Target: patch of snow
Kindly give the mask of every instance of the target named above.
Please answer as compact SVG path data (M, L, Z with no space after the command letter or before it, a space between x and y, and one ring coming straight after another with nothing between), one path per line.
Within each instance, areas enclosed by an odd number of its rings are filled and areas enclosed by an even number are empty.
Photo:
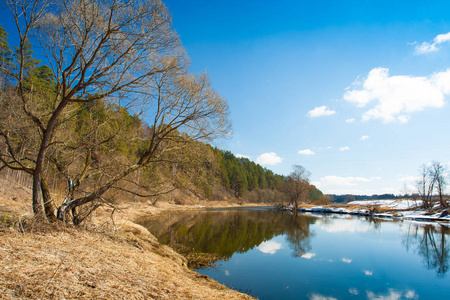
M388 213L376 213L378 214L373 214L373 217L382 218L392 218L396 217L392 214Z
M388 199L386 200L376 200L358 201L354 201L347 203L350 205L372 206L387 207L393 209L400 210L404 210L421 206L423 201L419 200L407 200L403 199L397 200Z
M388 200L366 200L356 201L352 201L347 204L352 205L364 205L362 206L369 205L375 205L386 206L391 204L397 200L392 200L386 199Z
M356 209L352 210L342 207L327 207L319 206L308 208L299 208L299 211L320 217L320 214L325 214L329 213L336 215L333 217L354 215L365 216L372 216L378 218L386 218L411 220L422 221L441 221L445 222L450 221L450 215L442 216L442 210L435 214L431 215L426 215L427 211L420 208L422 205L422 201L418 200L400 199L396 200L390 199L378 200L356 201L349 202L350 205L373 206L377 206L381 208L386 208L391 209L389 213L374 213L369 209ZM436 203L434 208L438 208L440 204Z

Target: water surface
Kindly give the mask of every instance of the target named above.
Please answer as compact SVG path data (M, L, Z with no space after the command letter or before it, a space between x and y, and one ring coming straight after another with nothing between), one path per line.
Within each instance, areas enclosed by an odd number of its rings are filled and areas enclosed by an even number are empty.
M450 299L450 280L447 273L449 265L449 228L441 225L368 219L343 215L294 215L290 213L255 209L243 210L230 209L175 213L171 213L157 219L148 220L143 224L163 243L175 246L180 244L205 253L217 253L221 258L216 267L197 270L200 274L204 274L230 287L250 294L260 299Z

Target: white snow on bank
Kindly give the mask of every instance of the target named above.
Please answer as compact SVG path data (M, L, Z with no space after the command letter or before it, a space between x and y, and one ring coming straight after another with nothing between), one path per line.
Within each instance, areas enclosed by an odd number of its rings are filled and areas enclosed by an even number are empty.
M396 201L397 200L360 200L358 201L353 201L347 203L350 205L388 205Z
M421 206L423 201L419 200L408 200L402 199L396 200L388 199L386 200L376 200L358 201L354 201L347 203L350 205L357 205L372 206L376 205L382 207L387 207L393 209L400 210L404 210Z
M423 205L421 200L410 200L402 199L396 200L389 199L385 200L352 201L347 204L354 205L366 206L368 209L353 209L355 210L339 207L325 207L319 206L308 208L299 208L300 211L314 214L319 213L331 213L345 215L363 215L368 216L370 215L376 218L389 218L422 221L442 221L446 222L450 221L450 215L443 216L446 211L441 210L436 213L431 215L426 210L419 208ZM392 211L383 213L372 213L371 208L373 205L382 208L388 208ZM436 208L438 208L440 204L436 203Z

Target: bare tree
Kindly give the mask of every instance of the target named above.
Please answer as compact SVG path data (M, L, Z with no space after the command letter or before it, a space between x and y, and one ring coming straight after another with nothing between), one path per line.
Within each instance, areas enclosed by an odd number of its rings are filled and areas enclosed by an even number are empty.
M430 170L425 164L421 166L420 171L420 179L416 182L416 186L418 193L422 200L422 206L425 208L431 208L432 206L432 199L435 181L430 174Z
M285 190L289 197L291 204L294 204L295 211L298 212L298 205L300 201L306 201L307 199L310 185L309 184L309 180L310 172L303 167L299 165L293 165L293 171L287 178L285 185Z
M430 174L434 181L435 182L434 187L439 197L440 204L442 208L448 207L447 201L443 198L445 188L447 184L447 171L445 166L439 162L435 161L431 164L430 170Z
M447 182L447 171L445 166L439 162L435 161L428 166L424 164L420 170L420 179L417 181L416 186L419 194L422 199L424 208L429 208L433 207L433 194L436 190L438 196L441 207L448 207L447 201L444 197L444 193Z
M39 220L45 220L43 197L48 197L45 186L44 169L51 163L57 166L67 179L68 184L67 195L58 209L58 219L64 219L68 211L72 211L74 224L81 220L76 214L76 208L102 198L105 193L134 171L165 158L162 154L170 149L179 148L190 139L210 139L229 131L228 104L212 89L206 76L195 76L187 74L188 61L177 36L171 28L171 18L165 6L158 0L71 0L51 1L29 0L4 0L14 18L20 39L18 50L19 56L17 72L9 72L17 84L16 94L20 104L15 112L27 127L18 134L13 122L4 123L10 126L0 126L0 134L7 149L0 157L4 166L29 173L33 178L33 192L32 201L35 217ZM85 158L75 172L59 159L58 152L70 148L70 138L61 133L82 104L92 103L101 99L136 111L151 124L151 134L137 161L118 168L89 192L77 193L83 181L94 171L92 165L92 148L85 147ZM32 88L26 87L25 46L30 37L38 42L55 76L55 92L50 99L45 99L45 105L38 101ZM106 142L117 135L117 131L102 139L98 139L93 146ZM34 140L28 150L24 152L19 146L29 140Z

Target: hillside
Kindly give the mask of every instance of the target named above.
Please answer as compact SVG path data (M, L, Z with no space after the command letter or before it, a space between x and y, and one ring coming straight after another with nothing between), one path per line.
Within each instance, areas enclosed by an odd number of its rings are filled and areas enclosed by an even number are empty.
M0 299L78 299L82 298L99 299L251 299L251 297L229 289L210 279L193 272L186 267L186 260L168 247L160 245L146 229L132 222L131 218L143 215L156 214L175 209L190 209L187 207L170 205L162 202L157 207L132 204L122 205L112 216L112 209L97 210L93 219L85 224L82 228L78 227L58 225L38 225L31 219L31 206L25 198L30 196L28 190L17 185L10 187L1 179L0 211Z

